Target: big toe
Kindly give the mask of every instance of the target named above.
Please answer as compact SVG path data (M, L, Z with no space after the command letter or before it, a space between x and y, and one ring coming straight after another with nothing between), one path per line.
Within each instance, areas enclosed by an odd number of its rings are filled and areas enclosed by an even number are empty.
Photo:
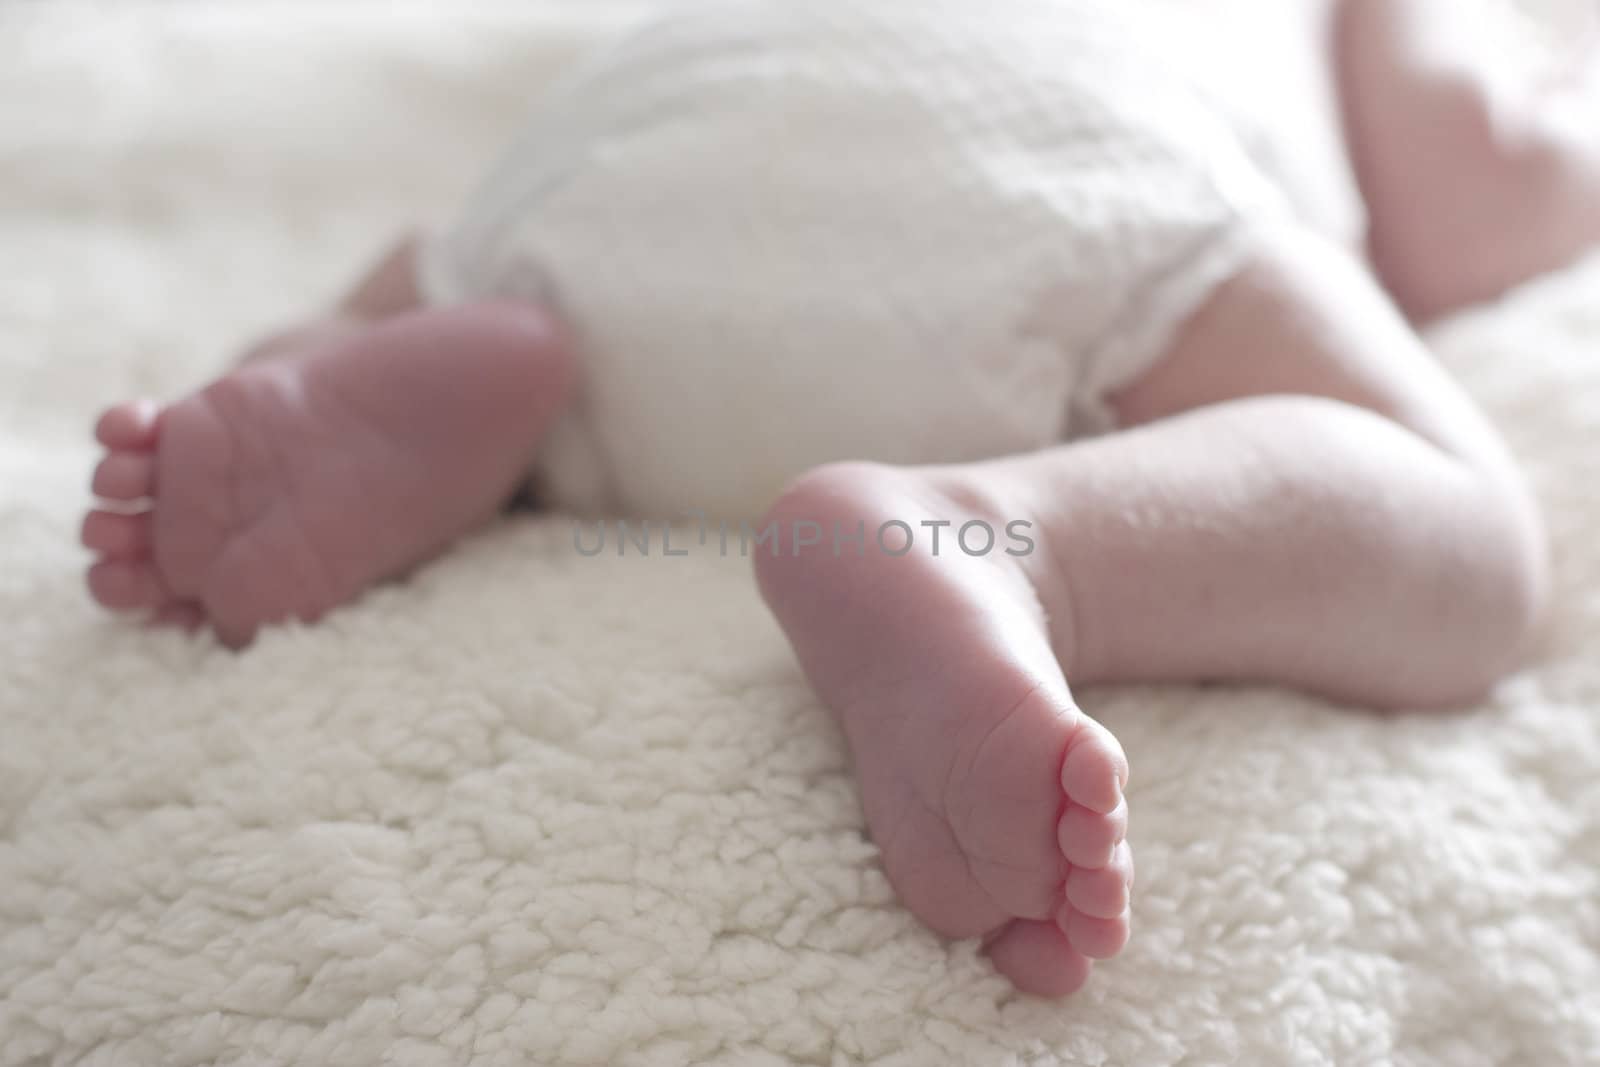
M1023 992L1044 997L1064 997L1078 991L1087 981L1092 966L1089 959L1073 946L1066 934L1053 923L1016 919L1004 927L988 944L986 950L995 968Z

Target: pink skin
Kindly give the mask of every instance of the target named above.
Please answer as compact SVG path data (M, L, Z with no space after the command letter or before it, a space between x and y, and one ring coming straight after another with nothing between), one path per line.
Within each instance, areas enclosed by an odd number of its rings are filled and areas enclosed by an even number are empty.
M488 519L512 491L550 422L566 401L572 381L572 361L549 318L537 310L508 304L414 312L314 340L290 354L249 364L164 410L146 402L116 406L100 417L95 436L109 450L94 474L94 492L109 504L87 514L81 540L100 557L87 572L91 594L108 610L150 613L162 621L210 625L227 644L245 645L261 625L288 619L313 620L375 582L403 573Z
M1074 992L1088 976L1092 959L1114 956L1128 940L1132 857L1126 841L1128 762L1115 738L1076 707L1055 653L1033 578L1016 559L1002 555L971 558L947 551L936 557L925 537L904 557L822 551L756 556L758 580L815 688L840 717L857 763L865 812L892 883L904 903L934 930L949 937L983 937L996 966L1026 991L1055 996ZM823 470L790 490L768 519L787 531L799 522L875 531L887 520L984 519L1003 530L1003 517L944 492L915 471L852 464Z
M1539 521L1498 439L1348 254L1311 234L1264 235L1259 259L1215 293L1163 362L1116 400L1124 432L1026 455L942 468L833 464L798 479L768 516L786 550L755 557L758 582L820 698L839 715L856 765L865 813L901 900L931 928L950 936L983 936L997 967L1025 992L1067 994L1128 941L1133 864L1127 841L1127 761L1114 736L1079 710L1068 684L1223 679L1275 682L1377 707L1446 706L1475 697L1511 664L1542 611L1547 580ZM832 550L832 532L934 519L1004 529L1014 520L1031 521L1039 552L969 557L949 545L936 557L926 536L906 555ZM798 552L791 533L808 522L829 535Z
M1469 304L1487 300L1527 278L1574 259L1600 239L1600 200L1594 193L1600 169L1600 136L1593 118L1600 107L1600 65L1594 62L1594 41L1583 42L1585 53L1551 75L1513 72L1500 60L1504 45L1487 34L1484 20L1460 16L1460 4L1445 0L1341 0L1335 41L1351 154L1371 217L1371 251L1374 268L1395 300L1416 321L1427 321Z
M936 932L981 939L995 966L1022 990L1052 997L1073 992L1129 939L1134 870L1128 835L1128 762L1117 740L1075 704L1071 683L1226 678L1276 682L1380 706L1444 705L1470 698L1506 669L1541 612L1546 578L1538 520L1500 443L1363 272L1310 234L1280 234L1193 319L1164 362L1114 399L1126 432L1033 454L953 467L831 466L805 475L773 506L773 520L876 525L884 519L1033 520L1041 550L1025 558L954 553L834 558L821 550L757 559L757 578L815 690L840 717L856 763L867 821L901 900ZM92 479L99 505L83 521L91 595L106 608L212 630L233 646L278 620L309 620L428 559L483 522L504 502L573 389L574 361L552 317L536 308L490 304L418 311L408 244L385 258L333 317L269 338L236 370L175 405L118 404L94 430L106 453ZM1424 34L1429 0L1343 0L1340 72L1352 147L1372 215L1378 271L1413 316L1433 315L1559 263L1599 237L1600 172L1591 143L1542 121L1539 99L1505 92L1469 64L1441 67ZM1468 197L1415 197L1409 149L1419 130L1453 129L1433 107L1453 115L1495 112L1502 125L1453 140L1430 160Z

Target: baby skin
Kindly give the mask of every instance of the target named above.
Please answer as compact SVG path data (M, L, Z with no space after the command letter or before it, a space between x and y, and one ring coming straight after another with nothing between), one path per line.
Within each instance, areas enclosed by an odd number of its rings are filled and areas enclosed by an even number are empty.
M1511 667L1542 612L1548 580L1540 520L1499 437L1426 351L1409 323L1449 311L1566 261L1600 236L1600 137L1564 120L1590 91L1585 85L1516 87L1493 80L1468 46L1440 46L1432 29L1452 16L1441 1L1343 0L1335 54L1351 153L1372 220L1370 267L1317 233L1289 228L1263 235L1248 266L1214 292L1154 370L1114 397L1120 432L1029 454L955 466L828 465L800 477L773 505L769 521L876 530L884 521L1031 522L1035 552L970 556L919 537L906 555L815 549L757 556L756 579L815 690L840 718L856 765L866 818L892 885L908 908L943 936L981 937L996 967L1027 993L1066 995L1127 942L1134 867L1127 836L1128 763L1115 736L1077 707L1071 687L1110 682L1241 680L1279 683L1367 706L1425 708L1470 701ZM579 369L557 318L532 304L420 307L403 245L325 320L266 341L238 368L177 404L112 407L95 428L106 453L93 478L99 504L84 521L91 593L104 607L212 629L233 646L278 620L309 620L432 557L504 505L572 391ZM1431 136L1425 159L1407 152L1422 130Z

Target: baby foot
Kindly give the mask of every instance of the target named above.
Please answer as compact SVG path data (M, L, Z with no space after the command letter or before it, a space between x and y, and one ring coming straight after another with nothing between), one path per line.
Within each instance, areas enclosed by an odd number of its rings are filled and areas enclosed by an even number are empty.
M100 556L87 572L91 594L109 610L150 612L159 620L209 624L231 646L246 644L261 625L288 619L313 620L370 585L422 562L492 514L510 493L568 392L570 362L546 319L535 309L488 305L417 312L320 339L293 358L252 362L166 409L124 403L100 418L95 435L108 452L94 474L93 492L108 505L91 511L83 524L82 543Z
M849 463L815 470L787 492L765 521L779 524L779 554L757 548L757 574L764 596L788 635L813 686L840 718L856 763L865 814L891 883L906 905L936 932L953 937L983 936L994 965L1024 991L1055 996L1073 992L1086 980L1092 960L1115 956L1129 936L1128 907L1133 868L1126 832L1126 760L1115 737L1076 708L1054 656L1046 621L1027 569L1005 550L1005 517L958 500L929 473ZM955 540L962 524L984 518L1001 538L989 554L968 557ZM876 531L894 519L909 524L916 536L911 551L898 556L905 534L890 526L880 548ZM946 520L937 556L925 520ZM793 533L803 526L803 536L821 543L797 550ZM864 533L862 551L849 541L860 522ZM833 547L836 522L843 548Z

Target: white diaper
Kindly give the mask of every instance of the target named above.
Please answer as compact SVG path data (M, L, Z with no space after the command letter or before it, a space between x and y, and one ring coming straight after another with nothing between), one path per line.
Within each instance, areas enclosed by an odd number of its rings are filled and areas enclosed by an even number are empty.
M463 218L424 251L421 285L432 302L497 295L536 298L556 305L576 332L585 378L581 401L550 438L535 474L548 502L580 511L621 510L669 519L691 508L734 518L759 512L787 480L816 463L852 457L908 464L968 460L1029 450L1107 428L1106 395L1146 371L1204 296L1238 267L1254 224L1287 206L1223 121L1159 55L1160 27L1143 27L1119 0L756 0L700 5L651 25L566 82L468 205Z

